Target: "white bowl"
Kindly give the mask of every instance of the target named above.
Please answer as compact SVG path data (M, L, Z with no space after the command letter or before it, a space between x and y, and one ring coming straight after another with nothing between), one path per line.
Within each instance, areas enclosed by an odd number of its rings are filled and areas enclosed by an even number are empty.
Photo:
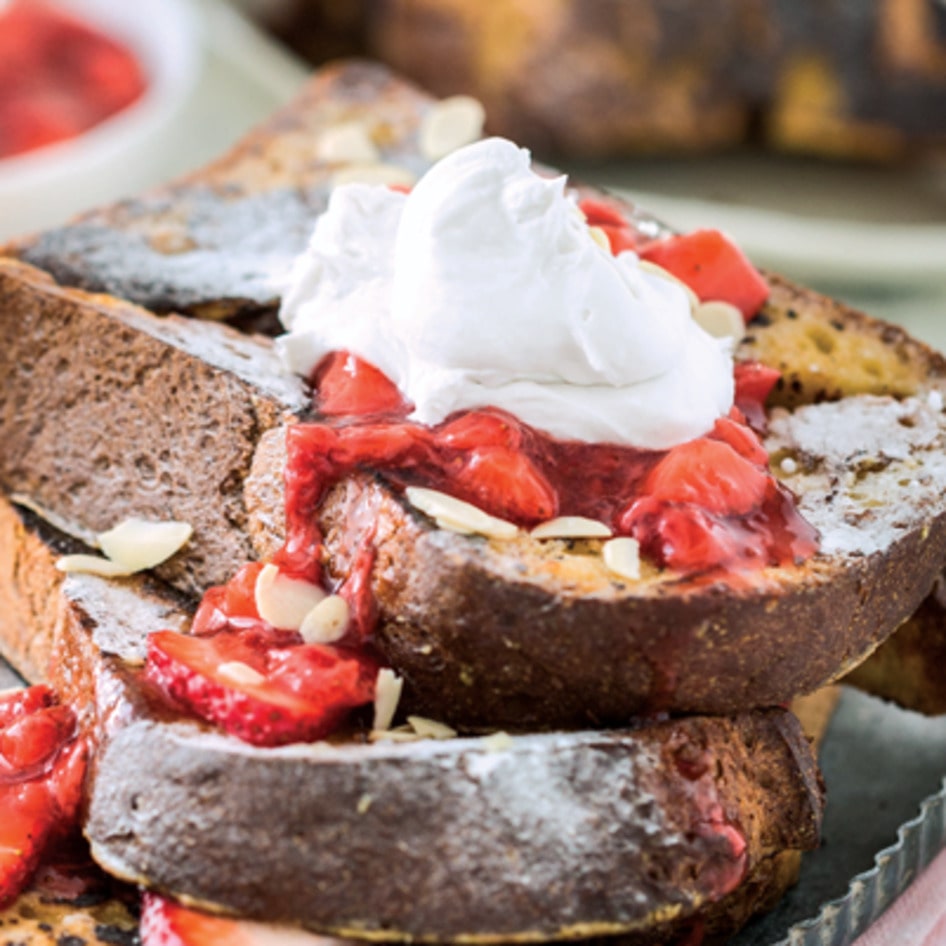
M124 43L138 58L148 78L148 88L138 101L79 136L0 161L0 239L60 223L78 212L132 193L161 180L162 155L179 145L174 136L187 133L174 125L197 82L202 60L198 19L190 0L58 0L57 5Z

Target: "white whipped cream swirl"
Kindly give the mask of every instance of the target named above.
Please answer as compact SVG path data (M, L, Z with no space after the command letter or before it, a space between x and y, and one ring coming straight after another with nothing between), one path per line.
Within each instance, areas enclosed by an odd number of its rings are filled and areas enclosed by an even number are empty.
M495 137L460 149L437 163L407 196L384 187L353 184L336 188L305 253L295 263L280 315L288 332L279 343L290 370L306 376L330 350L348 350L383 370L414 405L413 420L435 424L456 410L496 406L559 438L663 449L706 433L734 401L730 345L710 336L693 321L686 293L676 283L641 269L636 255L627 251L615 257L595 243L573 198L565 194L565 178L545 179L532 172L528 152Z

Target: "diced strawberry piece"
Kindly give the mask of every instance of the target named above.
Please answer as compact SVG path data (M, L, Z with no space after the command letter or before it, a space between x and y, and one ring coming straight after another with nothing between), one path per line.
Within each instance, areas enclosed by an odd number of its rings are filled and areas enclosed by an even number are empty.
M50 706L38 710L12 722L0 732L0 756L12 767L18 770L30 769L40 766L58 752L75 731L75 716L67 706Z
M739 422L731 417L722 417L717 420L709 438L725 442L730 446L740 455L751 462L763 468L767 467L768 461L768 454L755 432L744 423Z
M738 561L746 561L754 557L739 532L729 528L714 516L693 504L673 505L649 496L636 502L621 519L620 529L638 539L643 553L658 564L687 572L703 570Z
M0 695L0 730L14 721L36 712L54 704L56 700L54 692L43 684L11 691Z
M214 723L238 738L256 745L272 746L295 742L313 741L329 733L345 710L370 700L358 686L345 696L339 682L342 678L354 681L362 679L356 674L344 677L350 668L323 669L323 678L332 684L327 691L296 692L290 684L299 678L288 671L280 672L287 661L298 660L305 665L306 655L282 656L315 645L301 645L268 651L261 646L253 646L240 634L223 632L213 637L196 637L169 631L160 631L149 635L146 676L172 698L204 719ZM222 664L244 663L261 676L260 680L236 680L231 674L219 672ZM361 659L344 656L329 647L337 663ZM314 672L312 665L306 665L311 677Z
M23 890L39 861L47 839L54 824L55 808L51 803L49 790L43 781L28 781L11 784L0 783L0 808L4 816L0 819L0 909L5 906Z
M256 581L263 566L263 562L253 562L243 566L226 585L211 587L203 597L193 620L191 630L194 635L207 636L226 629L232 630L256 625L262 622L256 606L255 593Z
M616 255L625 250L637 251L640 241L637 232L617 208L603 201L587 198L579 201L579 207L585 215L588 225L600 228L607 235L612 253Z
M677 277L693 290L702 301L719 300L731 303L739 309L747 322L755 315L769 296L769 287L765 279L731 240L719 231L704 229L681 235L670 236L645 245L638 250L641 257L662 267Z
M727 443L703 438L684 443L670 450L657 464L646 479L645 492L656 499L667 503L692 504L706 511L720 515L745 514L760 505L764 499L769 482L766 472L737 452Z
M410 411L410 404L405 401L397 387L380 371L369 363L347 352L334 352L325 357L315 371L312 381L316 394L315 403L319 412L327 416L366 416L382 414L405 415Z
M326 946L333 941L323 936L292 928L285 928L213 915L188 908L152 892L145 892L142 899L140 931L142 946L272 946L277 943L287 946Z
M3 751L0 763L0 908L18 896L29 880L50 842L71 830L81 800L87 757L84 741L74 739L75 717L67 708L48 705L52 694L44 686L4 696L0 704L6 724L2 731Z
M764 432L766 425L765 402L781 376L782 372L756 361L736 362L734 369L735 393L734 398L736 406L745 414L750 423L756 429Z
M462 466L450 475L450 492L499 517L514 521L534 523L555 517L558 513L558 496L548 480L523 452L505 447L487 447L470 451L465 457Z
M329 707L333 707L341 714L348 710L373 701L379 667L373 660L359 653L325 645L301 645L271 651L268 657L268 678L272 683L309 700L316 698Z
M498 447L519 448L523 440L521 427L515 419L499 411L478 410L463 413L441 426L436 435L436 444L459 450L472 450L477 448Z

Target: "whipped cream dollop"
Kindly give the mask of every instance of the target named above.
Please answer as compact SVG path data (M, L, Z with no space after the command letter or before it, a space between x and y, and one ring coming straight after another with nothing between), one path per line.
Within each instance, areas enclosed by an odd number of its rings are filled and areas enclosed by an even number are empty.
M348 350L384 371L415 406L412 419L431 425L458 410L496 406L559 438L663 449L706 433L734 402L730 343L712 337L693 321L686 292L678 283L642 269L635 253L611 254L595 241L562 177L547 179L532 172L528 151L496 137L459 149L437 163L407 195L384 187L352 184L336 188L305 252L295 264L280 314L287 333L278 343L290 369L305 376L332 350Z

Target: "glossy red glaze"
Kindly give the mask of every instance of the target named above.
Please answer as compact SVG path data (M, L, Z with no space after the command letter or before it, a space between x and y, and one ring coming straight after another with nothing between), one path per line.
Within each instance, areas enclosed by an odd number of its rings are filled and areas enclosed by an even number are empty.
M47 687L35 687L0 696L0 873L0 908L12 900L24 889L47 849L72 829L81 800L87 754L84 742L76 737L76 720L71 710L54 704L54 695Z

